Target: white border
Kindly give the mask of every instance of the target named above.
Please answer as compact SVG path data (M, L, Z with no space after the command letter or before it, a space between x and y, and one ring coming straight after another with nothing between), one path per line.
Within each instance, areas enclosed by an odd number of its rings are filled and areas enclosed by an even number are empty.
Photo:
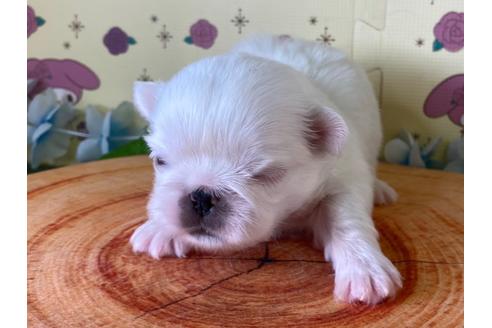
M26 62L27 55L26 28L26 3L22 1L0 1L0 10L2 16L0 23L0 28L2 76L0 80L2 121L0 130L2 161L1 177L2 189L1 243L2 257L0 286L2 305L1 327L18 327L27 326L27 267L26 246L27 242L26 169Z
M492 318L490 306L492 291L492 266L491 262L492 256L492 215L487 207L492 204L492 182L491 178L492 166L492 69L492 43L488 37L490 28L486 28L491 22L492 5L488 2L467 1L465 8L465 46L467 53L465 57L465 88L467 113L466 118L466 130L465 147L466 151L465 176L465 327L492 327Z

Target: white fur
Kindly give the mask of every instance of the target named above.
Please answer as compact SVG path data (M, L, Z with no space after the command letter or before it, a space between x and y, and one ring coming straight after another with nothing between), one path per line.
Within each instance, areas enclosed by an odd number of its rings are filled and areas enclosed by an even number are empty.
M315 243L324 249L326 259L332 261L336 272L335 295L338 299L349 302L359 301L374 304L394 295L401 284L400 274L380 250L371 214L374 202L383 204L395 201L397 195L392 188L374 176L381 139L381 128L378 106L365 73L340 51L322 44L287 38L266 36L246 40L225 55L203 59L185 68L169 81L150 84L136 82L134 99L137 107L151 124L151 133L146 139L152 150L152 156L164 159L168 165L155 168L155 183L148 207L149 220L134 233L131 240L135 252L146 252L156 258L169 255L184 256L190 248L213 251L244 248L269 239L285 226L311 229ZM234 191L234 213L218 237L193 236L180 226L178 200L200 186ZM306 116L315 112L327 130L326 151L315 155L306 144L306 134L317 133L306 128ZM251 179L258 172L271 165L280 167L286 172L279 181L267 184L253 183ZM300 216L292 215L307 208L313 203L317 209Z

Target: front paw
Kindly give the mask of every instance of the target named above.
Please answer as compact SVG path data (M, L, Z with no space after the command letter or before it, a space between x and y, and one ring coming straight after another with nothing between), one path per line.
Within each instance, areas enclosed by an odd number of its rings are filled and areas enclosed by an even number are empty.
M389 298L394 297L398 289L402 287L401 277L399 273L392 263L381 253L367 260L355 259L346 261L341 265L336 268L335 277L335 287L334 294L336 299L349 303L361 303L373 305L380 303Z
M182 242L175 238L170 230L161 224L149 220L145 223L136 229L130 239L130 243L135 253L148 253L152 258L158 259L164 256L170 256L185 257L187 251L187 247Z

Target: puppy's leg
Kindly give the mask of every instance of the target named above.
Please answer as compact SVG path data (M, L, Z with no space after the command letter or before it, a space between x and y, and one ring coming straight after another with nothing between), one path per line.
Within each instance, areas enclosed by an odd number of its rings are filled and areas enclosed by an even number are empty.
M384 181L377 179L375 180L374 193L374 204L379 205L388 205L393 203L397 201L398 195L394 189Z
M343 192L331 197L326 200L327 217L315 226L315 238L324 242L325 259L332 261L335 272L335 287L334 294L337 299L347 302L362 302L368 304L376 304L388 297L394 296L398 288L402 286L399 272L381 251L378 242L378 235L371 218L373 195L373 183L358 180L351 185Z

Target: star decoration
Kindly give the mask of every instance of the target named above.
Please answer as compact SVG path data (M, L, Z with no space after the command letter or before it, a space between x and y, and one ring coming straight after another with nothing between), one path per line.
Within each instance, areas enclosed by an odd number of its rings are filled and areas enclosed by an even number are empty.
M424 46L425 42L426 41L422 38L418 38L415 42L417 47L421 47Z
M242 32L242 28L244 28L250 21L242 14L242 10L240 7L238 10L238 14L230 21L238 28L238 33L241 34Z
M317 17L313 16L311 16L308 21L309 21L310 25L316 25L318 21Z
M163 48L167 48L167 44L173 37L166 29L166 25L164 25L163 24L162 29L157 36L157 37L163 45Z
M152 23L156 23L159 19L158 18L156 15L151 15L150 19Z
M337 40L330 34L328 34L328 27L325 27L324 29L324 33L320 35L320 37L315 40L318 41L319 41L324 43L328 45L329 45L333 44L331 43Z
M153 80L147 72L147 70L145 67L142 72L138 78L139 81L153 81Z
M79 34L85 27L82 23L78 18L78 15L74 15L74 19L72 21L68 26L74 33L75 34L75 38L78 39L78 36Z

